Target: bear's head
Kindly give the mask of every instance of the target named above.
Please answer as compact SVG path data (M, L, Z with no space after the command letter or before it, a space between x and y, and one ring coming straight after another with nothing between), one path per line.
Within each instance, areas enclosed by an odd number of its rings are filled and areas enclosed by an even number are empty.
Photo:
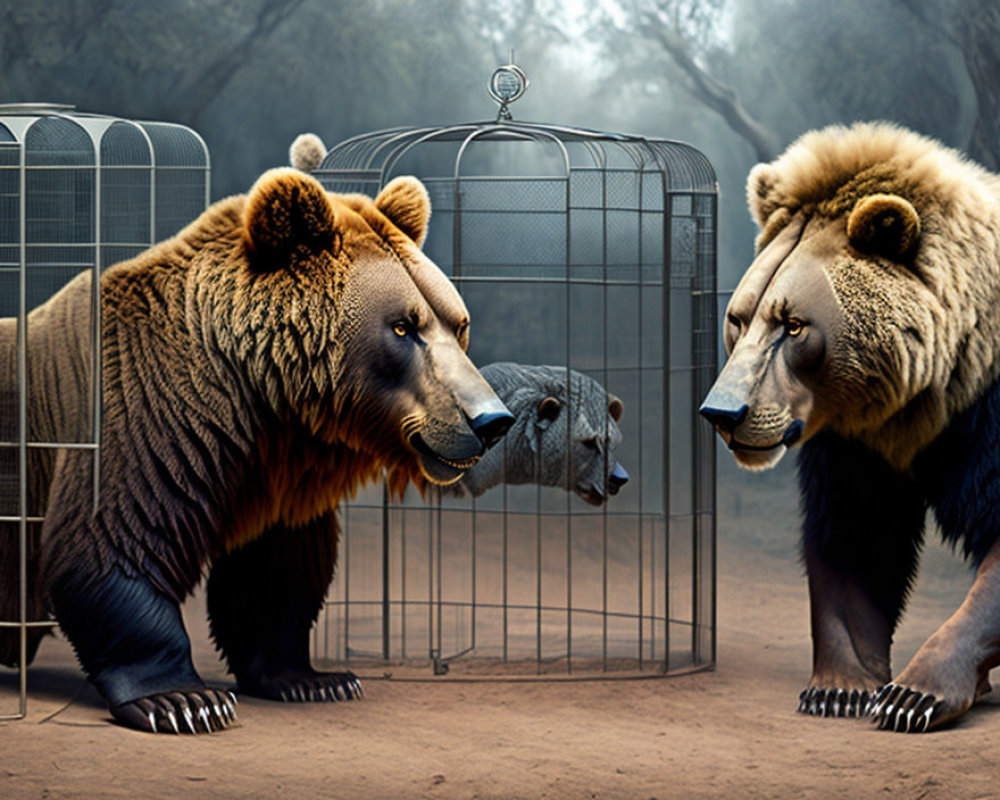
M628 482L629 475L615 456L623 438L618 425L624 410L623 401L587 375L564 367L497 362L483 367L481 372L517 419L502 446L487 454L479 465L468 473L463 484L475 496L500 483L554 486L576 494L591 505L602 505Z
M305 427L311 435L368 457L369 468L388 469L402 482L447 484L458 480L507 429L514 419L467 357L470 317L451 281L420 251L431 210L426 190L414 177L393 179L376 198L328 193L314 178L287 167L263 174L243 202L240 242L233 242L239 266L222 285L220 296L239 298L226 307L228 320L214 329L232 334L232 341L220 341L273 412Z
M760 230L755 259L736 288L726 311L724 338L729 358L700 411L714 424L741 466L759 470L775 465L789 447L825 429L862 441L900 469L939 434L953 414L968 406L997 375L998 334L997 201L995 177L932 140L887 124L858 124L850 128L834 127L806 134L775 161L755 167L748 178L748 204Z

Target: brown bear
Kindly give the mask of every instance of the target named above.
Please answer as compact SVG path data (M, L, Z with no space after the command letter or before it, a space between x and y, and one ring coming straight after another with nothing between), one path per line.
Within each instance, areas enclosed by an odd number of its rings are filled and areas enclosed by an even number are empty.
M361 687L351 673L318 673L309 665L308 638L334 572L338 534L335 507L361 484L385 472L398 492L410 482L446 484L459 480L514 420L466 356L470 324L465 306L449 280L420 250L430 214L428 195L416 178L396 178L375 199L327 194L316 180L293 169L266 172L247 195L221 200L173 238L102 274L102 419L99 493L95 502L91 453L72 449L30 449L30 503L45 517L29 559L33 616L51 612L117 721L143 730L207 732L224 728L234 719L234 697L205 686L194 669L178 606L208 571L207 603L213 637L243 693L285 700L331 700L357 697ZM89 438L92 409L88 394L94 361L90 338L90 272L79 276L28 317L29 441L75 442ZM16 525L0 529L0 619L16 617ZM0 320L0 395L16 392L15 320ZM20 660L9 631L0 641L0 660L9 665ZM39 643L33 634L28 659Z
M1000 202L1000 178L932 140L888 124L859 124L809 132L772 163L755 166L748 179L748 203L760 230L756 257L733 295L725 317L725 342L730 358L700 410L712 421L740 464L753 470L771 467L793 444L802 444L798 464L803 516L803 553L808 575L814 652L812 678L800 698L800 712L825 716L870 716L881 728L923 732L958 718L989 688L988 671L1000 662ZM926 643L893 680L889 647L915 573L927 509L932 509L946 541L959 543L978 571L964 604Z

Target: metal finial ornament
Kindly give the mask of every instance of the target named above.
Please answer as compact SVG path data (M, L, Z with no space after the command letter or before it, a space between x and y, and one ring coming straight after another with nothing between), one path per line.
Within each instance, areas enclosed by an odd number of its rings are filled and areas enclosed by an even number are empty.
M524 70L514 63L514 52L512 48L509 63L495 69L488 84L488 89L491 96L500 106L497 117L497 121L504 120L508 121L512 119L508 106L522 96L530 84L529 80Z

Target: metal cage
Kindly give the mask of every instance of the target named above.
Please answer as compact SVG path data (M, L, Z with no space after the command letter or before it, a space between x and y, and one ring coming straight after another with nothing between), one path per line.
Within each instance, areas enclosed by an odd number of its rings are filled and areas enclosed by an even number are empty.
M342 507L339 572L313 637L316 658L364 666L391 663L453 674L537 675L671 673L709 667L715 662L715 450L712 430L695 413L717 371L716 280L717 185L712 167L700 151L678 142L507 120L447 127L401 128L361 135L334 147L313 174L331 191L375 194L396 175L413 174L426 184L434 207L425 252L455 281L471 312L473 332L470 356L479 365L501 360L565 366L586 373L625 401L620 458L633 480L600 509L558 489L504 485L470 501L437 495L423 499L410 490L399 503L377 486Z
M26 714L26 640L29 627L55 625L53 620L28 618L27 564L39 537L44 511L42 498L29 498L28 461L31 449L92 449L96 463L100 456L100 308L97 277L102 269L139 254L153 244L173 234L204 210L209 200L209 153L202 138L182 125L158 122L132 121L75 111L71 105L0 105L0 318L16 318L16 392L0 395L0 536L17 539L18 566L0 564L0 582L15 575L20 609L18 620L0 620L0 628L18 629L20 638L18 711L0 719L21 718ZM28 437L26 367L32 357L26 335L28 314L83 270L92 270L95 278L90 300L90 332L94 364L91 405L94 410L88 438L72 442L38 442ZM96 499L100 470L94 469Z

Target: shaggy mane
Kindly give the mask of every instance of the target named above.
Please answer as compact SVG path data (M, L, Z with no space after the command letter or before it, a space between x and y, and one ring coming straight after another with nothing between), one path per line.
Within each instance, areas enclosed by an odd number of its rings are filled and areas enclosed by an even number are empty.
M795 209L831 198L846 184L873 167L891 164L894 181L902 187L917 187L919 197L909 198L919 204L922 199L934 198L935 202L946 207L960 198L965 202L995 203L995 196L988 187L1000 184L996 177L955 150L944 147L933 139L885 122L830 126L804 134L773 162L758 165L751 171L747 184L748 205L758 226L763 228L771 214L779 207ZM969 198L978 191L979 197Z

